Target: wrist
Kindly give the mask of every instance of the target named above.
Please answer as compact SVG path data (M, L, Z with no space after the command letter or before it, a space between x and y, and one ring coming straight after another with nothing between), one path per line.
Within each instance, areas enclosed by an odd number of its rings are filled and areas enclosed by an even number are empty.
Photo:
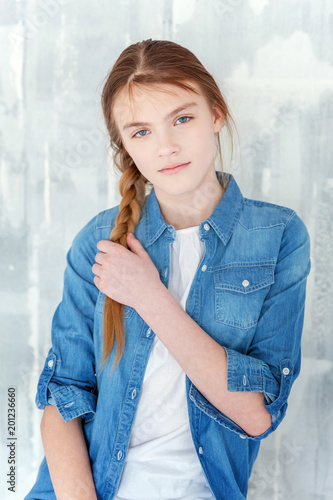
M136 308L139 315L148 323L151 318L155 316L158 311L166 307L166 302L170 301L170 297L173 298L168 290L163 283L161 281L157 282L147 290L147 294L143 297L142 297Z

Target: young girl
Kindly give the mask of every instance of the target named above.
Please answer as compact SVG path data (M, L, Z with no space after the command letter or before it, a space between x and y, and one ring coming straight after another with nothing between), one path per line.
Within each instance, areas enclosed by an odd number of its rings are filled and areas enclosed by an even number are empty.
M181 500L215 499L234 500L246 498L250 473L262 439L275 430L285 416L290 389L300 370L300 351L307 277L310 270L310 246L307 228L291 208L244 198L233 176L214 169L216 145L221 157L219 134L225 124L229 131L232 117L217 84L193 53L173 42L149 39L129 46L120 55L107 78L102 95L102 105L116 166L122 174L118 185L122 198L119 205L98 214L77 234L67 255L63 296L52 321L52 344L38 383L36 405L44 411L40 429L45 453L35 485L24 499Z

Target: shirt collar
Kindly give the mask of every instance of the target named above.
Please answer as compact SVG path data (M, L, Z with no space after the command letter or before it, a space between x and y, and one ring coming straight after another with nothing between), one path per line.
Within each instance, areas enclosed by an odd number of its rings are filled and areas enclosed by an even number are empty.
M243 196L232 174L215 171L217 178L222 186L222 174L226 180L227 188L221 200L212 213L207 219L200 224L199 229L201 232L203 224L208 223L214 229L217 235L226 246L234 230L236 224L239 219L243 205ZM143 209L143 214L142 223L145 222L146 244L148 246L152 244L159 238L163 231L168 230L174 235L175 230L173 226L166 223L163 218L153 186L150 193L147 197Z

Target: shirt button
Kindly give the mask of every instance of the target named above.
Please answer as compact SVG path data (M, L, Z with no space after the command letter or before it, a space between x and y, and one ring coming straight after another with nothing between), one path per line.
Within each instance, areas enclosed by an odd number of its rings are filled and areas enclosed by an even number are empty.
M149 337L151 332L151 328L148 328L147 332L146 330L146 337Z
M289 368L285 367L282 371L284 375L288 375L290 372Z
M249 285L249 281L248 280L244 280L242 283L243 287L247 287Z
M53 363L54 363L52 359L48 361L48 367L51 368L53 367Z
M210 228L210 225L207 223L204 224L204 228L207 232Z
M201 445L198 449L199 454L203 454L203 449Z
M135 398L136 394L136 390L135 388L132 392L132 396L131 396L133 400Z
M240 438L245 439L246 439L246 435L240 435Z
M117 455L117 459L120 460L122 457L122 451L119 451Z
M201 269L202 271L206 271L207 267L207 265L203 265Z
M164 276L167 277L168 273L168 269L166 268L164 272Z

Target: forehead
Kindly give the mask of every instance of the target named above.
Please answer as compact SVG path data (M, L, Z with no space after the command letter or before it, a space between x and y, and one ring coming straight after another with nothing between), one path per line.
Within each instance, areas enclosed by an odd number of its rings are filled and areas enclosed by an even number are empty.
M132 87L132 94L130 95L128 89L123 89L118 95L113 106L114 116L120 127L129 120L142 119L148 119L150 116L142 116L148 113L157 112L164 110L168 110L171 106L175 107L190 100L199 103L204 100L199 86L194 82L187 82L199 92L199 94L182 88L172 84L158 83L147 85L136 85Z

